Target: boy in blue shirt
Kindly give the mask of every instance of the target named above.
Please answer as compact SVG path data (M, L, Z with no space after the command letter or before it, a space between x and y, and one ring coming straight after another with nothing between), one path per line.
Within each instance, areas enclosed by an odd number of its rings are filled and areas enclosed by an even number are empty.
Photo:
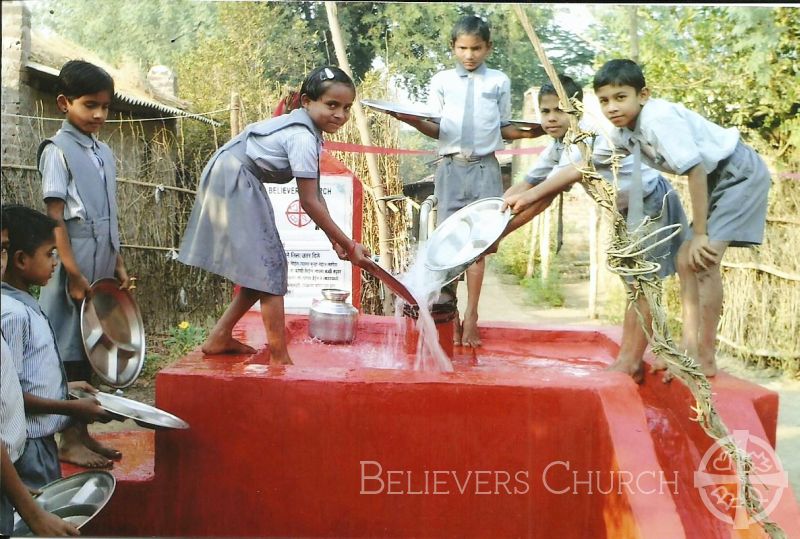
M14 508L35 535L42 536L51 536L80 535L75 526L48 512L36 502L16 471L14 464L21 456L26 443L26 425L23 396L12 355L4 338L0 334L0 347L2 351L0 361L0 535L9 536L14 532ZM0 266L0 277L4 276L8 258L9 242L7 225L2 222L2 256Z
M54 436L78 420L86 433L85 424L98 420L107 421L112 418L94 398L68 400L68 387L79 388L92 393L97 391L85 382L68 383L50 324L30 290L31 286L44 286L50 278L56 265L54 230L57 223L40 212L21 206L3 206L3 219L9 234L9 263L2 282L2 302L0 324L19 378L25 408L27 437L23 453L15 464L20 477L29 487L38 488L61 477L58 449ZM110 465L110 461L97 455L100 460L99 465ZM83 444L94 443L87 431Z
M540 132L521 130L510 124L511 103L509 78L500 71L488 68L484 62L493 49L488 23L476 16L465 16L458 20L451 33L450 45L458 63L455 68L439 72L432 77L430 85L429 110L441 116L440 122L397 113L393 115L427 136L438 139L438 152L441 158L435 174L435 194L437 198L437 226L458 210L473 202L484 198L501 196L503 191L500 166L493 152L504 148L503 140L538 137ZM476 347L481 344L478 328L478 306L486 262L482 258L467 269L468 304L463 316L463 325L456 324L454 344Z
M727 248L762 244L765 227L768 193L771 183L770 173L764 161L753 149L742 142L736 128L725 129L678 104L651 97L641 68L632 60L618 59L605 63L594 76L594 88L604 115L616 126L614 144L633 154L640 154L642 162L666 173L688 176L692 213L692 224L687 241L681 246L678 261L681 278L681 295L683 318L682 346L688 355L698 361L704 375L712 376L716 373L715 344L723 297L720 263Z
M504 232L503 237L546 209L556 195L582 179L582 157L577 146L566 147L563 140L570 125L570 115L562 110L556 90L552 83L548 82L539 91L539 104L542 127L554 139L526 175L525 181L512 186L503 197L515 216ZM645 256L651 261L660 264L655 273L661 280L675 273L677 254L684 240L687 221L678 196L668 181L655 170L642 164L636 172L633 156L628 156L621 160L617 174L616 197L617 208L627 218L631 227L638 227L644 215L654 220L653 229L680 224L680 232L669 240L652 247ZM640 297L635 307L632 303L626 306L620 350L610 370L628 373L638 384L644 380L643 356L649 341L636 311L642 314L646 327L650 327L652 318L647 301ZM595 170L612 185L615 179L611 167L612 147L605 137L598 135L587 141L592 149L592 160ZM560 80L567 95L581 102L583 97L582 89L569 77L561 75ZM641 215L632 215L630 211L633 182L641 182ZM656 243L675 230L670 229L651 238L650 243ZM625 279L626 286L633 286L630 280Z

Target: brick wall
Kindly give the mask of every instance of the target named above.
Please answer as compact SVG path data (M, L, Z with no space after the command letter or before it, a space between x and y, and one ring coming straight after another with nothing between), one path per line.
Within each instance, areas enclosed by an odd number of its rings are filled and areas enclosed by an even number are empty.
M26 73L24 67L30 53L30 11L19 2L2 2L2 111L4 115L2 119L2 162L7 163L20 163L20 147L18 142L20 135L20 124L19 119L5 114L30 114L30 108L29 99L25 91L20 91L21 85L26 82Z

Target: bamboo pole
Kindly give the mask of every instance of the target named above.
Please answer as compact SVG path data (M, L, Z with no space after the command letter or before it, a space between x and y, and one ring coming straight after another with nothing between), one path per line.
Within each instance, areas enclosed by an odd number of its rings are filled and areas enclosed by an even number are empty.
M535 269L535 257L538 233L539 225L539 216L537 216L532 219L530 224L531 234L529 245L527 264L525 277L530 278L534 275Z
M377 159L374 154L369 153L365 155L370 178L370 183L377 208L377 217L379 233L379 264L390 273L393 269L393 248L389 227L386 201L384 200L385 192L380 176ZM352 77L352 71L347 56L346 49L338 19L338 11L336 2L326 1L325 4L329 25L337 59L340 67ZM352 108L363 146L372 146L368 124L360 102L356 99ZM393 303L391 295L385 293L384 312L391 312Z
M231 138L235 137L241 132L240 99L238 92L234 91L231 91L230 110L230 118Z
M639 51L638 28L638 19L637 6L635 5L627 6L629 18L630 46L630 56L632 60L638 63L639 61Z
M598 282L599 274L599 243L598 239L599 233L599 214L597 210L597 206L593 204L589 213L589 254L590 258L589 279L589 283L588 314L590 319L594 319L598 318L597 311Z
M720 446L735 465L739 482L739 492L744 495L739 501L746 514L737 510L737 516L746 520L748 515L752 516L771 538L786 538L784 531L766 516L760 500L752 485L749 475L753 467L750 456L737 445L718 413L712 398L711 386L695 361L687 355L678 351L667 326L666 313L661 303L662 282L658 279L650 277L643 270L647 263L642 255L629 252L638 231L629 232L625 220L616 208L613 190L594 170L590 157L590 150L586 141L575 142L588 162L587 169L582 170L582 184L593 199L612 214L615 235L609 253L609 259L619 276L628 275L633 277L637 284L626 286L629 302L635 306L638 298L643 296L650 306L653 321L648 329L644 324L644 318L637 308L639 321L649 338L653 353L664 361L669 374L678 378L685 384L695 398L695 405L692 409L696 414L695 420L711 439ZM512 7L516 13L557 93L564 110L574 110L559 78L521 6L515 3ZM582 133L578 125L577 116L572 114L566 138L568 145L570 138ZM576 102L579 109L582 105Z
M552 212L551 210L552 206L548 206L541 215L541 233L539 239L540 263L541 268L540 275L540 279L543 284L546 282L549 276L550 262L550 247Z

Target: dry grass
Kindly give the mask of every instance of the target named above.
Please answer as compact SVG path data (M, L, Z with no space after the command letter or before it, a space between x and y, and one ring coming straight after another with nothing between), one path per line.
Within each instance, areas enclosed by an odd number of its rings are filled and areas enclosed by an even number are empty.
M138 277L136 295L148 333L161 333L186 318L199 322L214 318L230 298L231 287L224 279L177 262L169 249L178 247L194 200L193 193L171 190L184 178L191 190L200 171L187 171L175 135L160 122L108 123L100 138L110 144L117 160L118 191L117 196L123 254L129 273ZM2 172L2 195L4 203L15 202L44 211L44 204L41 197L41 180L37 170L4 168ZM19 140L26 167L35 165L36 148L41 140L55 133L60 124L53 122L37 122L32 120L24 124ZM128 179L149 185L128 183ZM165 186L164 190L155 189L157 184Z

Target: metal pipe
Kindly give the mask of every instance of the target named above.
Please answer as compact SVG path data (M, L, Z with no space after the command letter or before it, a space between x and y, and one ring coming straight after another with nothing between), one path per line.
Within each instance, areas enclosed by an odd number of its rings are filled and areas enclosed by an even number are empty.
M431 231L430 228L430 214L435 213L438 202L436 195L429 195L420 206L418 241L420 243L426 241ZM435 228L435 219L433 222Z

